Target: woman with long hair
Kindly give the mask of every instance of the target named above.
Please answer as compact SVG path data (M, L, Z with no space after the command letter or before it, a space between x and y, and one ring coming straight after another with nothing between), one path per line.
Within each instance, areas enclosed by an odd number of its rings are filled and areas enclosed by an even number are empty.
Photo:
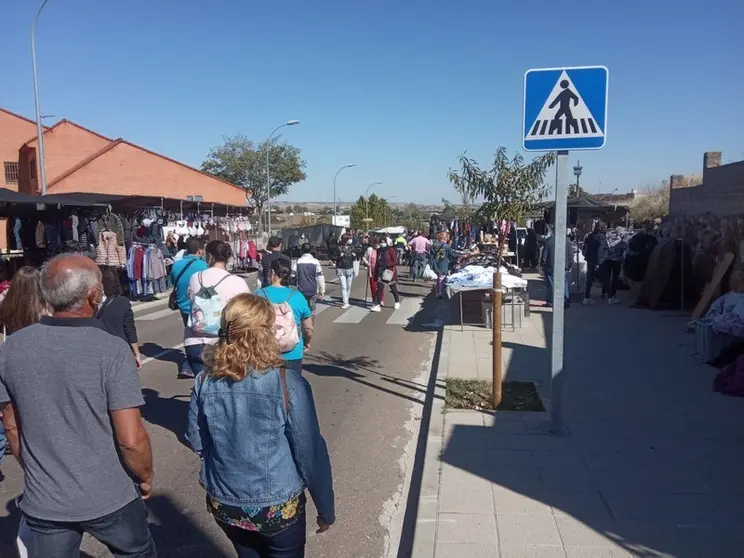
M202 458L200 482L206 491L207 509L234 546L240 558L303 558L306 538L306 488L310 492L317 510L317 534L325 531L336 521L331 466L326 443L321 433L310 384L294 371L283 368L283 359L274 333L275 312L268 300L249 294L239 294L229 302L222 313L219 341L204 351L205 370L196 378L191 398L186 439L196 453Z
M187 293L190 304L190 310L185 331L184 347L191 372L196 376L203 368L202 353L205 348L217 342L222 310L229 301L238 294L250 292L246 280L227 271L227 265L233 254L231 246L224 241L212 240L205 246L205 257L208 269L193 274L190 278ZM182 378L189 375L181 373Z
M94 317L102 322L107 331L111 334L122 339L130 346L138 368L141 368L141 358L133 310L131 303L123 294L121 283L118 273L112 266L102 266L101 270L104 299Z
M287 316L294 320L294 328L284 326L285 324L276 323L277 329L277 334L284 336L282 357L286 366L301 374L303 356L305 352L309 351L313 333L313 315L305 296L297 289L289 286L289 281L292 273L291 268L291 263L285 259L277 258L272 261L269 274L270 285L255 291L257 295L267 299L275 308L279 320L291 311L292 316Z
M17 271L0 306L0 322L3 328L3 335L10 335L23 328L38 323L42 316L51 314L51 311L43 298L40 285L40 273L36 268L29 266L24 266ZM5 432L2 422L2 414L0 414L0 464L2 464L7 445Z
M40 285L40 273L36 268L29 266L24 266L17 271L3 301L0 305L0 323L4 328L7 336L23 328L38 322L42 316L52 314L43 298Z

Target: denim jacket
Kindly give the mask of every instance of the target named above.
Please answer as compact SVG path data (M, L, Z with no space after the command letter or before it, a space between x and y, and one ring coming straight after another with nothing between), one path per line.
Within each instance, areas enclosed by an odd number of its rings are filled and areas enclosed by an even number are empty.
M202 459L200 482L212 498L227 505L253 507L263 507L281 504L299 495L308 488L322 521L329 525L336 521L331 466L326 443L320 430L311 388L306 380L293 371L287 369L286 376L289 399L289 413L285 409L284 394L279 372L276 368L265 373L252 372L240 382L206 376L208 369L197 376L191 398L186 439L192 448Z

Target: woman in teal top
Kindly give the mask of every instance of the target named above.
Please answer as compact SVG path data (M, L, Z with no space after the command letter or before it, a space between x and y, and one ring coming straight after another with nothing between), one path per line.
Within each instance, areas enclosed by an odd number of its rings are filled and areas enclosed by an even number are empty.
M256 295L265 298L273 304L278 305L288 303L292 310L294 315L298 332L300 332L299 341L295 347L289 351L282 353L282 357L286 363L286 367L295 371L300 375L302 370L302 361L304 353L309 351L313 332L312 312L303 294L298 290L287 286L291 275L291 262L283 259L276 259L271 263L270 280L270 286L257 290Z

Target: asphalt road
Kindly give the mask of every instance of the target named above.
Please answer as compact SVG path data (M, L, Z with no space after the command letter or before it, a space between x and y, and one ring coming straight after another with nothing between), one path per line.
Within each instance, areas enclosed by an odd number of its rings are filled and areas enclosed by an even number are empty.
M397 536L407 495L404 489L406 470L410 468L412 441L420 428L414 415L420 409L431 370L431 360L443 308L425 286L401 282L402 306L394 312L390 293L386 293L387 306L378 314L367 312L364 302L366 276L363 271L352 290L353 308L344 312L340 307L337 283L329 283L330 304L319 304L313 346L304 363L304 374L313 386L321 427L329 446L333 467L337 506L337 522L325 535L314 535L314 509L310 509L308 556L328 558L379 558L387 555L391 547L397 548ZM144 365L140 373L146 401L143 411L155 454L155 493L148 503L151 525L161 557L232 557L234 552L205 509L203 490L198 483L199 460L182 442L192 381L176 379L184 333L179 316L163 302L135 307ZM7 457L2 469L6 477L0 486L0 556L13 556L11 549L19 514L12 501L22 490L22 473L12 457ZM97 543L85 538L82 556L101 557L110 555ZM333 278L335 273L328 269L327 276ZM247 279L253 288L254 278Z

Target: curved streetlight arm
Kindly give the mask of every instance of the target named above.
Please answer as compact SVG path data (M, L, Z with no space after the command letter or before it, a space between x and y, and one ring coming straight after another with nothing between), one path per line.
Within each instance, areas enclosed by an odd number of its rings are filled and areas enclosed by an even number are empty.
M271 201L270 178L270 148L273 137L280 129L287 126L291 126L299 124L299 120L290 120L279 126L278 126L272 131L267 140L266 147L266 162L267 184L267 199L266 203L267 207L267 230L270 237L271 234Z
M35 38L37 25L42 11L49 0L42 0L35 16L31 31L31 43L32 67L36 117L37 131L38 153L39 177L41 184L41 194L46 195L47 191L47 187L45 163L44 143L42 117L41 113L38 86L36 57Z
M371 184L368 187L365 191L364 198L365 196L365 220L369 221L368 203L368 199L367 195L372 187L376 186L377 185L383 184L382 180Z
M334 176L333 185L333 207L334 223L335 225L337 214L337 210L336 187L336 180L339 174L342 170L356 166L357 164L353 163L344 165L339 168Z

